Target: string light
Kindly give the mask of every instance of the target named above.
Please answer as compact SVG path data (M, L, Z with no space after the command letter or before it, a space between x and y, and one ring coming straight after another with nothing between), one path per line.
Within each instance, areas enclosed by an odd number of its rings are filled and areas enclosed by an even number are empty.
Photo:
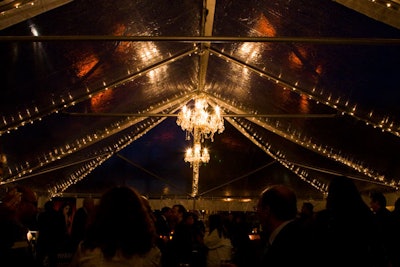
M121 85L134 80L142 74L146 74L155 69L161 66L181 59L197 51L196 46L195 48L181 53L159 63L156 63L146 68L133 73L123 79L107 84L104 82L102 86L98 88L92 89L88 87L82 88L81 94L77 93L73 96L72 92L68 91L68 101L61 96L58 100L52 99L51 102L51 108L47 107L40 108L37 106L33 106L34 112L33 114L28 108L22 111L17 111L16 115L11 114L8 116L2 116L2 120L0 120L0 136L6 133L16 130L20 127L29 123L32 124L36 121L41 121L43 118L66 109L67 108L89 99L94 95L104 91L116 88Z
M266 153L271 157L277 161L283 166L289 170L294 173L302 180L308 183L315 188L321 192L325 196L327 193L327 185L321 182L316 179L312 179L308 178L308 172L302 169L287 161L283 153L279 151L275 153L273 153L270 144L266 142L263 144L259 141L251 134L240 124L235 119L231 118L226 118L227 122L228 121L245 136Z
M326 104L345 114L350 115L359 120L365 121L367 125L380 128L384 131L400 136L399 127L394 124L394 122L389 120L389 116L383 116L383 118L372 120L375 114L372 110L368 114L368 119L362 118L362 116L357 114L357 105L350 105L347 101L344 105L340 98L335 99L330 94L325 100L323 96L317 97L318 91L317 89L315 94L310 94L297 86L292 88L294 92L299 92L306 95L310 99ZM36 119L40 120L45 116L42 114L48 115L52 113L56 113L65 108L81 101L83 98L73 97L69 92L67 101L62 98L58 101L62 104L50 112L45 114L45 110L40 110L36 107L22 111L18 111L16 116L7 117L3 115L1 121L6 128L0 131L0 135L18 129L18 127L31 123ZM356 163L345 156L340 155L340 152L333 152L334 149L326 147L322 150L321 146L309 141L305 138L296 137L296 134L300 135L300 133L287 133L284 131L280 131L280 134L284 134L290 139L308 148L315 150L327 156L345 164L375 179L379 179L391 184L394 182L385 181L384 176L377 173L365 167L360 163ZM86 143L86 146L104 137L104 135L93 136L89 135L77 141L77 145L72 144L68 144L55 150L57 155L53 155L53 152L43 156L44 159L40 159L38 166L43 166L43 162L48 163L58 159L62 158L62 155L67 155L83 147L82 143ZM277 79L263 72L261 77L266 77L285 87L289 86L283 80ZM31 164L27 164L27 167L21 166L14 167L17 171L30 172L34 169ZM91 93L96 92L119 85L119 83L97 90L93 90ZM265 126L265 122L258 120L258 123ZM106 131L108 136L114 132ZM136 77L134 74L130 79ZM320 93L322 96L322 89Z
M286 136L285 138L308 149L341 163L369 177L372 181L377 181L391 187L398 188L400 185L400 181L396 182L387 180L384 175L381 174L377 171L365 166L360 162L357 162L353 160L348 156L343 155L343 153L327 146L323 146L314 142L311 138L302 137L299 132L291 131L293 132L286 132L290 129L283 129L283 127L277 128L277 125L273 126L268 123L268 117L264 120L257 119L257 114L253 111L239 109L235 105L231 105L219 99L220 98L209 97L223 108L233 113L241 114L254 114L254 118L249 115L247 119L246 130L254 133L248 135L250 139L254 139L255 131L250 124L253 123L262 127L263 128L281 136ZM235 119L236 123L241 120ZM245 122L240 123L244 124Z
M139 131L147 128L151 126L140 122L146 122L147 117L140 117L133 119L128 117L124 119L116 122L94 134L89 134L73 141L61 147L55 148L41 156L39 156L24 166L19 166L9 167L9 175L5 177L3 183L9 183L14 181L23 177L25 173L30 172L63 158L75 152L83 149L103 139L111 136L134 125L142 127L136 128ZM150 113L148 112L159 113L165 112L167 113L174 112L174 107L180 103L182 97L188 99L192 96L178 96L169 101L169 102L157 105L151 110L144 110L143 113ZM115 145L118 147L118 141Z
M228 56L219 51L212 48L208 49L216 55L216 56L225 59L230 62L247 68L267 79L272 81L284 88L291 88L292 91L300 95L304 95L309 99L328 106L336 110L343 115L347 115L351 116L357 120L362 121L367 125L371 125L373 127L381 128L382 131L390 133L396 136L400 137L400 125L398 124L394 127L394 122L384 121L386 122L380 122L389 117L388 115L380 117L377 113L373 118L374 110L364 113L357 108L357 104L355 104L351 107L349 100L342 100L341 104L341 97L334 98L330 93L326 96L323 89L318 89L314 87L307 90L301 87L297 80L294 85L287 83L280 73L278 77L268 73L255 67L244 64L230 56Z
M138 128L134 128L137 130L123 136L116 142L115 141L115 146L111 147L104 148L96 153L102 153L104 149L108 153L105 157L100 157L87 163L79 169L75 171L71 174L65 179L60 181L54 186L48 190L50 197L58 196L64 192L68 188L72 185L75 184L83 179L88 175L95 169L116 153L123 149L138 139L146 134L152 129L162 122L166 118L162 118L158 120L150 119L151 121L147 127L143 127L144 131L140 132Z

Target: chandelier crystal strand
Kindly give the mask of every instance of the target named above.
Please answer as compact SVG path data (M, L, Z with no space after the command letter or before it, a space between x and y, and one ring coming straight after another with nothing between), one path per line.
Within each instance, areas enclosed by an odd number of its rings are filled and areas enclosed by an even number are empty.
M193 153L191 155L191 161L190 161L193 171L192 188L192 192L191 196L195 198L198 194L198 193L199 171L201 163L203 163L202 159L202 155L200 154L201 148L201 135L199 130L195 126L193 134L193 145L194 149L191 149Z
M206 139L211 139L212 142L215 133L222 133L224 130L224 121L219 107L217 105L214 109L214 113L210 114L207 109L209 104L205 98L199 98L195 100L194 109L191 109L186 106L184 106L178 115L177 122L186 133L186 140L190 140L191 135L193 138L193 147L187 150L184 158L185 162L189 162L193 169L192 192L191 197L197 197L198 193L199 170L201 163L207 163L210 158L209 151L205 148L202 149L201 143Z

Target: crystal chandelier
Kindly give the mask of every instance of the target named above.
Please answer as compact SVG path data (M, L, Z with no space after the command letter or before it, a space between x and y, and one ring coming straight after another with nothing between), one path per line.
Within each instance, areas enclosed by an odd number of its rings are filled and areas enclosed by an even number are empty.
M190 138L190 134L194 136L194 131L199 131L200 135L201 141L204 141L204 139L211 139L213 142L213 137L216 132L221 133L224 131L224 124L223 119L221 115L220 109L217 105L214 109L214 113L210 113L207 111L208 105L206 98L200 98L195 100L194 109L191 109L186 106L183 107L181 111L178 115L177 124L181 126L182 129L186 131L187 135L187 140L191 139Z
M205 148L201 149L201 145L199 144L195 144L194 147L194 149L191 148L187 149L184 160L186 161L184 162L189 162L191 165L192 166L194 162L202 163L206 163L209 161L210 157L210 156L207 149Z
M224 122L220 112L220 108L216 106L213 113L208 113L208 101L204 98L199 98L195 100L194 109L191 109L186 106L184 106L178 115L177 124L181 126L182 129L186 131L186 139L189 140L191 135L193 138L193 148L189 148L186 152L185 157L185 162L189 162L193 170L192 192L191 196L195 198L198 194L199 169L201 163L207 163L210 158L207 148L201 148L201 143L206 139L211 139L212 142L215 133L222 133L224 130Z

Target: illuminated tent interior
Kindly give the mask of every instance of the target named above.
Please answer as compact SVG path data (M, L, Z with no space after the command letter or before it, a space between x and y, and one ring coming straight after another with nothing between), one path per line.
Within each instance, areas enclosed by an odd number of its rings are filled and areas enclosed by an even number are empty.
M176 121L178 112L199 95L205 96L211 106L219 106L223 112L225 130L203 144L209 148L210 161L201 165L197 199L256 198L263 188L274 183L284 183L294 188L300 199L323 199L330 179L338 174L353 178L362 194L377 190L396 194L400 183L400 89L399 84L400 62L400 26L398 22L400 4L396 1L365 1L364 9L355 10L358 1L306 1L158 0L146 1L67 0L2 1L0 7L1 72L0 109L0 150L6 157L0 188L4 189L13 184L24 184L47 196L71 195L75 196L98 195L111 186L124 184L133 186L151 199L191 198L192 184L192 170L190 164L184 161L185 150L191 142ZM367 14L366 10L379 11L380 17Z

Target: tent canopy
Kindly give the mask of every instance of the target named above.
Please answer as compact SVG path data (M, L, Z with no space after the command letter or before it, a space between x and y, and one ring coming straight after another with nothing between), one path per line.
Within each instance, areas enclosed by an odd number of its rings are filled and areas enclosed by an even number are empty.
M225 131L204 142L210 152L211 160L200 167L199 197L255 197L267 184L284 183L295 188L300 198L322 198L330 179L338 174L353 178L362 192L373 190L396 192L400 183L400 107L399 103L400 29L376 20L333 1L237 1L167 0L137 1L76 0L72 1L22 1L16 14L15 0L1 5L3 28L0 32L2 62L0 100L0 148L7 161L1 180L2 188L15 183L23 183L52 196L61 194L101 193L112 185L130 184L149 197L189 196L192 189L192 168L183 160L185 149L192 143L176 122L177 113L199 95L206 96L211 106L219 105L224 115ZM11 18L24 18L12 25L5 25ZM391 11L399 10L396 2L392 2Z

